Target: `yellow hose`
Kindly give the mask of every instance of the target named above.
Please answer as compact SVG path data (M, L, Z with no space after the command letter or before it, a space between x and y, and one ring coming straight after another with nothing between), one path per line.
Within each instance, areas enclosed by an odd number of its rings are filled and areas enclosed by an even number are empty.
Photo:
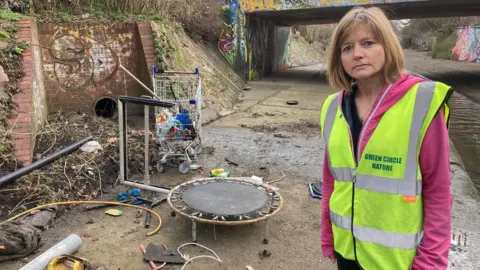
M162 222L160 215L152 210L147 208L135 205L127 204L118 202L104 201L68 201L66 202L62 202L50 203L33 208L19 214L1 223L0 224L2 224L7 221L11 221L16 219L33 211L44 208L49 206L58 205L84 204L101 204L114 205L131 207L144 210L149 212L155 216L156 216L159 222L158 223L157 227L152 231L148 233L147 232L147 236L150 236L158 232L161 226Z

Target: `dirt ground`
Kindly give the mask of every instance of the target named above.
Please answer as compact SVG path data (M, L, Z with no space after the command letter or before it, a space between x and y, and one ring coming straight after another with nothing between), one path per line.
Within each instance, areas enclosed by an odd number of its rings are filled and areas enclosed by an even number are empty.
M264 223L232 227L199 224L197 228L198 242L217 252L223 264L207 259L194 260L186 269L244 269L248 265L257 270L282 269L336 269L335 265L321 256L320 239L321 201L310 197L307 183L321 180L323 148L319 127L320 104L331 91L323 77L319 75L322 65L291 69L258 82L250 82L251 90L244 92L235 108L235 112L208 124L202 130L205 151L200 155L200 163L205 166L206 171L216 168L225 168L235 177L257 175L268 181L278 179L284 171L286 177L276 184L285 202L285 206L270 222L269 245L262 244ZM76 255L90 260L94 265L112 269L151 269L148 263L143 260L139 245L164 244L170 249L175 249L180 245L192 241L191 222L184 217L171 215L171 210L166 203L155 208L162 218L162 227L158 233L150 237L144 236L150 229L143 228L144 216L137 217L137 210L122 208L125 212L121 217L114 217L104 214L105 209L85 212L82 205L60 216L51 228L43 233L44 247L37 253L22 261L0 264L1 269L19 269L23 263L32 259L71 233L82 235L83 245ZM429 62L423 53L407 52L407 68L416 71L426 70L425 66L434 66L437 71L426 71L422 74L445 78L446 68L461 70L462 63L447 63L440 65L441 61ZM155 184L170 187L203 175L197 172L182 176L176 168L169 168L165 173L151 176ZM207 251L194 247L184 249L190 256L209 255ZM105 195L104 199L114 199L118 191L125 191L127 187L119 186ZM266 248L272 256L261 259L258 253ZM458 218L454 225L462 227L469 222ZM463 205L463 197L456 197L456 207ZM298 105L287 105L286 100L298 100ZM238 166L229 165L224 158L237 162ZM469 64L465 64L463 74L470 72ZM180 265L166 267L166 269L181 269ZM452 134L465 142L456 132ZM157 225L156 220L152 218L152 226ZM476 205L476 197L472 201L472 205ZM454 79L457 86L460 79Z
M234 176L261 176L266 181L278 179L284 171L286 177L277 184L285 203L284 208L270 221L269 244L263 244L264 223L240 226L218 226L199 224L197 228L198 243L206 246L217 253L223 264L207 259L194 260L186 269L244 269L248 265L256 269L336 269L332 263L321 257L320 240L320 217L321 201L310 197L307 183L321 180L323 148L319 127L319 111L322 101L330 91L328 87L311 83L319 80L315 75L316 69L301 72L303 77L292 76L295 71L259 82L252 82L250 91L245 92L236 108L236 113L224 117L204 127L203 132L204 147L211 150L202 152L200 162L207 169L224 168ZM176 249L179 245L192 241L191 221L178 215L173 217L167 203L154 208L162 216L162 227L158 233L150 237L144 235L150 230L143 227L144 216L137 218L137 210L122 208L125 212L121 217L114 217L104 214L105 209L85 211L79 206L60 216L51 227L43 233L44 247L37 253L22 261L0 264L1 269L19 269L22 265L70 234L75 233L82 237L83 245L75 255L89 259L95 266L103 266L107 269L151 269L148 263L144 261L139 246L151 243L164 244L170 249ZM151 176L155 184L172 187L202 174L193 171L188 175L181 175L176 168L168 168L164 174ZM186 247L185 251L191 256L209 253L197 247ZM120 185L103 199L115 199L116 192L128 189ZM272 256L261 259L258 253L266 248ZM296 106L286 105L286 101L293 99L300 101ZM240 165L236 166L226 164L225 157ZM170 266L166 269L180 269L182 266ZM152 218L152 227L158 222Z

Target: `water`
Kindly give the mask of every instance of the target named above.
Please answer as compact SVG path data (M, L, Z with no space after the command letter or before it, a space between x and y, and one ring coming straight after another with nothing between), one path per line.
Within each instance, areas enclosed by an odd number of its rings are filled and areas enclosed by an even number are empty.
M455 92L450 101L451 115L451 120L449 132L452 140L465 165L465 166L477 189L480 191L480 166L479 168L480 160L480 104L473 101L461 93Z

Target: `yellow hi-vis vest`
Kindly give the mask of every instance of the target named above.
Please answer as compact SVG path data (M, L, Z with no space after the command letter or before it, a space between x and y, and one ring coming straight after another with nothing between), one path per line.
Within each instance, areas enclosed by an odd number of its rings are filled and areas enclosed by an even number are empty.
M420 149L425 134L436 113L443 107L448 128L449 112L447 102L452 92L450 87L439 82L425 81L416 84L399 100L383 114L357 163L354 154L349 126L342 114L339 93L331 95L324 101L321 113L321 125L329 161L328 165L334 178L334 190L330 199L330 214L334 238L334 250L347 259L356 260L364 270L405 270L410 268L423 235L422 175L418 161ZM391 85L381 96L371 115L375 114L390 89ZM372 116L364 123L358 142L360 143Z

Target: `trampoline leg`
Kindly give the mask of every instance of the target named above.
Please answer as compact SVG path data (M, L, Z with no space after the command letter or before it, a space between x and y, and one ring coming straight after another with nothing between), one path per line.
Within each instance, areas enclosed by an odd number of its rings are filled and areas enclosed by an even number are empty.
M268 244L269 230L269 222L267 219L265 222L264 233L264 237L263 242L264 244Z
M196 231L196 222L194 221L192 221L192 232L193 242L197 243L195 242L197 242Z

